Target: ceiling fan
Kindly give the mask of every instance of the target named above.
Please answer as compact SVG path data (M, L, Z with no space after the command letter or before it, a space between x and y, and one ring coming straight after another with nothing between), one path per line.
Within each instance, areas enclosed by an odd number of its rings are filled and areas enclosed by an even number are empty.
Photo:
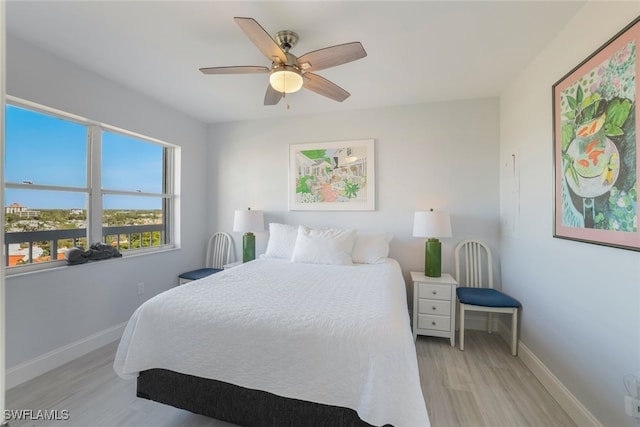
M251 18L235 17L235 21L248 37L265 56L272 62L271 67L257 66L230 66L199 68L203 74L247 74L270 73L269 83L264 100L264 105L276 105L285 94L296 92L302 87L334 100L341 102L350 96L350 93L328 80L312 72L355 61L368 55L360 42L353 42L329 47L313 51L297 57L288 51L296 45L299 36L294 32L286 30L277 32L275 41L257 21Z

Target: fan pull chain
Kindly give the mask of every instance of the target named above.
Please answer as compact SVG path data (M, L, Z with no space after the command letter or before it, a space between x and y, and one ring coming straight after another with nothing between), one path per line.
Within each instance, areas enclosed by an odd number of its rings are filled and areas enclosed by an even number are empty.
M290 110L290 105L287 101L285 109ZM286 99L287 98L287 94L288 93L284 92L282 97L284 98L282 99Z

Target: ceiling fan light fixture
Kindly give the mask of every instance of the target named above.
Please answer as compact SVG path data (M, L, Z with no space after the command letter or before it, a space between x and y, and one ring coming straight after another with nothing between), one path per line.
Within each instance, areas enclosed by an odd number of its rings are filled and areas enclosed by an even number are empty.
M287 65L283 65L273 69L269 77L270 84L274 90L283 93L293 93L298 91L302 88L303 80L300 70L296 67Z

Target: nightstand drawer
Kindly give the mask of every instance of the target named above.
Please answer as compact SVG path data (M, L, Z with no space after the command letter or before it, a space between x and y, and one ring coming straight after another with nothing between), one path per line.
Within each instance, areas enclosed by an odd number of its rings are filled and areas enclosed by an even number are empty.
M419 283L418 294L419 298L425 298L451 301L451 285L444 285L424 283Z
M449 331L451 323L451 318L448 316L428 315L418 314L418 328L423 329L428 329L444 331Z
M445 316L449 316L451 307L450 301L443 301L424 299L419 299L418 306L418 314L432 314Z

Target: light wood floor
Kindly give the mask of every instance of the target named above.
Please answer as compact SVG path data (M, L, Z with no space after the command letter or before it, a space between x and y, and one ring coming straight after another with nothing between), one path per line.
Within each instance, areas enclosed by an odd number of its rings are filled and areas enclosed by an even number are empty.
M465 333L465 351L451 347L449 339L419 337L416 343L421 384L432 427L455 427L459 426L480 427L554 427L576 426L572 420L522 362L516 357L511 356L508 344L495 333L490 335L484 331L467 331Z
M419 337L416 344L423 392L433 427L465 426L474 427L504 427L528 426L533 427L576 426L568 416L522 363L510 355L508 346L500 337L479 331L468 331L465 335L465 351L450 347L448 339ZM112 365L117 343L113 343L8 391L7 409L58 410L69 410L69 421L10 421L10 426L111 427L162 427L228 427L233 425L135 397L135 380L124 381L115 375Z

